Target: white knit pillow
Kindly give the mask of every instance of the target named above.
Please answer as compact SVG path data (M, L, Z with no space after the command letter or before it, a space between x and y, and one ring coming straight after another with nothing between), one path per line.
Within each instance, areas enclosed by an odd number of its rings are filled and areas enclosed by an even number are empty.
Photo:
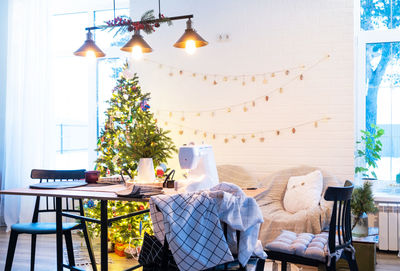
M293 176L289 178L283 202L285 208L288 212L295 213L301 210L309 209L318 206L320 201L323 187L323 177L321 171L317 170L303 176Z

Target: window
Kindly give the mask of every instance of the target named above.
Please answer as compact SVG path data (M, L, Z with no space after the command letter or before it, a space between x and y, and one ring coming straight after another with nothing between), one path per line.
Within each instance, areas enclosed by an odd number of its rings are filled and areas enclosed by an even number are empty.
M73 51L81 46L86 36L85 26L100 25L114 17L113 10L96 11L60 14L54 15L51 22L53 27L52 33L53 63L53 81L52 85L54 96L54 106L56 125L57 145L55 167L63 169L70 168L83 168L92 169L97 155L95 151L99 132L104 123L104 112L107 105L106 101L110 98L115 81L120 72L123 62L120 58L124 56L115 43L114 32L95 30L94 37L97 45L106 52L106 59L90 60L72 55ZM129 9L116 9L116 16L129 15Z
M357 98L364 100L365 104L358 107L364 113L359 115L365 120L360 122L364 125L359 125L359 129L371 129L371 124L375 124L385 130L385 134L382 139L383 147L381 160L378 163L378 168L376 171L378 178L384 180L394 180L396 176L400 171L400 57L399 53L400 47L400 36L396 32L400 25L400 0L360 0L360 30L358 36L358 56L359 60L358 65L360 72L358 85L362 95Z

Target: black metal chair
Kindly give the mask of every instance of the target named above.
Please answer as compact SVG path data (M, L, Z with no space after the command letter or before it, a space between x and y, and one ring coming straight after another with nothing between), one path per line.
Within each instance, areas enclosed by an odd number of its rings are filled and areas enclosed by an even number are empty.
M324 267L328 270L336 270L336 260L340 258L345 259L348 263L351 271L358 271L357 264L355 258L355 251L352 245L351 218L351 208L350 203L353 189L353 185L350 181L346 181L344 187L328 187L324 196L325 200L329 201L333 201L333 206L328 236L325 248L328 249L324 259L315 259L318 258L308 255L298 255L296 251L292 250L294 242L293 242L288 252L282 245L283 240L278 238L266 245L266 252L268 255L268 259L281 261L281 271L287 271L287 263L301 264L304 265L320 267ZM274 241L277 241L274 246Z
M35 202L34 211L32 219L32 223L20 223L12 225L5 267L6 271L11 270L18 236L20 234L32 234L31 245L31 264L30 270L34 270L36 243L37 234L56 234L56 223L46 223L38 222L40 213L44 213L55 212L55 199L51 197L46 197L45 208L40 208L40 201L41 197L37 197ZM63 223L63 233L65 237L69 263L70 265L75 266L75 261L73 251L71 231L78 229L82 230L88 251L93 270L97 271L95 259L92 249L87 230L86 222L82 221L78 223ZM85 178L85 170L43 170L33 169L31 172L31 179L39 179L41 184L44 181L74 181ZM79 212L83 217L84 213L82 199L70 199L66 198L63 207L63 211L74 212Z

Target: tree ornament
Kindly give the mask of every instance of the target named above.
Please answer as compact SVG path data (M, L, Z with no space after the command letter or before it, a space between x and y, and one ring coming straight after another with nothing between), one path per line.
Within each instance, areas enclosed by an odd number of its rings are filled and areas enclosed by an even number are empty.
M235 139L238 137L235 135L233 135L232 138Z
M288 70L286 70L285 73L286 76L289 75L290 71Z
M256 106L256 102L254 101L252 101L252 106L255 107Z
M170 118L174 115L173 114L172 112L169 112L169 116Z
M205 74L203 77L203 80L207 80L207 76Z
M228 143L229 141L228 137L227 139L226 137L224 140L224 143Z
M260 142L264 142L265 140L265 138L264 137L260 137L259 140Z
M316 120L314 123L314 127L317 128L318 128L318 122Z
M281 88L283 87L279 88L279 92L282 93L283 93L283 88Z
M248 109L245 105L243 108L244 113L245 112L249 111L248 110Z
M216 140L214 139L216 139L216 135L214 134L213 133L212 139Z
M278 135L280 135L280 131L278 129L276 132L276 135L280 136Z
M243 138L241 139L242 143L245 143L247 141L245 140L247 139Z
M182 69L181 71L180 69L179 74L182 75L183 73Z
M255 138L255 135L253 134L250 135L252 136L250 137Z
M291 128L293 129L291 130L293 134L297 131L296 130L295 128Z
M196 115L198 117L200 117L201 113L198 112Z
M147 99L143 99L140 104L140 106L142 110L142 111L146 112L150 107L151 106L147 103Z
M183 135L183 130L179 130L179 134L182 135Z
M254 82L255 82L256 79L255 76L252 76L251 81Z
M213 85L217 85L217 81L215 79L213 82Z
M215 111L211 112L211 117L214 117L215 116L215 112L213 112Z
M227 112L230 113L231 112L231 108L227 108Z
M272 78L275 77L275 73L271 73L271 76Z
M269 100L269 96L265 96L265 101L268 101Z
M196 77L196 73L192 73L192 76L195 77Z
M169 72L169 76L172 77L174 75L173 72Z
M207 137L207 133L205 131L203 134L204 139L205 138Z
M302 80L304 79L304 75L302 74L300 74L299 79Z
M185 117L183 115L181 118L181 121L184 121L185 119Z
M245 81L242 81L242 86L245 86L246 85Z

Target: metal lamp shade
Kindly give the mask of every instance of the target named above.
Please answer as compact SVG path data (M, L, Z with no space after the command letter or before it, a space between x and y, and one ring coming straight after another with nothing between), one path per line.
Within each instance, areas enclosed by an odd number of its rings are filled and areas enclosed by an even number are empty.
M205 46L209 43L201 37L195 30L191 29L186 29L184 33L173 46L177 48L185 48L186 46L186 41L191 40L192 40L195 42L195 46L198 48L199 47Z
M142 48L142 52L145 53L149 53L153 51L151 47L149 45L143 38L139 33L140 32L135 30L135 32L131 39L121 48L122 51L131 52L133 47L138 46Z
M92 36L91 32L88 32L87 35L87 39L84 43L78 50L74 52L74 55L79 56L81 56L85 57L87 52L89 51L93 51L96 57L104 57L105 55L105 54L95 43L92 38Z

